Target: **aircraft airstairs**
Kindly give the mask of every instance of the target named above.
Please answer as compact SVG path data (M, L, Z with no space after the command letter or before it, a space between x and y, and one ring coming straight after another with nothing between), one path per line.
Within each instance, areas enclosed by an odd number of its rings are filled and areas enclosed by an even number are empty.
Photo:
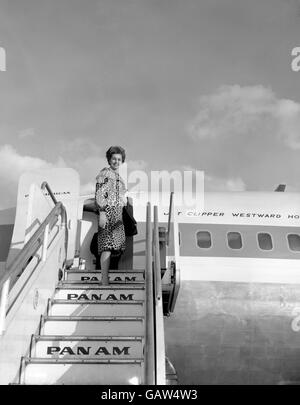
M72 385L76 384L173 384L177 383L175 371L165 355L164 327L163 322L163 299L161 277L161 255L157 208L154 206L154 222L151 221L151 206L148 202L146 216L145 269L116 269L109 272L110 284L106 286L101 284L101 271L93 268L85 268L84 257L80 257L76 248L73 258L68 257L68 223L67 212L62 202L57 202L47 183L43 183L43 190L48 190L48 200L52 199L54 206L23 247L8 265L6 271L0 280L1 293L0 314L1 337L0 342L0 384L68 384Z

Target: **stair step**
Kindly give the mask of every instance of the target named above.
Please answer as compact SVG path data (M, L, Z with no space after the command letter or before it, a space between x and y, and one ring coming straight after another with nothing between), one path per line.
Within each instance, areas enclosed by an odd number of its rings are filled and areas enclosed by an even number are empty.
M145 271L141 269L142 270L109 270L109 282L125 283L144 282L145 280L144 275ZM101 270L66 270L65 273L66 279L69 281L79 281L84 282L88 281L91 282L95 281L98 282L102 280Z
M145 286L144 285L140 283L136 284L129 284L131 283L123 284L117 283L106 285L102 285L101 283L97 282L87 282L65 281L59 281L57 284L56 288L85 289L89 288L91 289L112 290L126 290L126 291L131 289L136 290L145 290Z
M116 360L83 359L57 359L35 358L22 358L22 370L20 380L20 384L40 385L78 385L80 381L80 385L100 385L117 384L121 385L134 384L143 384L143 359L138 359L124 360L120 359Z
M46 316L41 318L41 329L40 334L46 335L87 336L108 335L113 336L142 336L144 333L144 319L141 315L137 317L133 316L86 316L82 317L78 316L74 317L66 316Z
M65 285L59 285L56 289L55 287L54 299L75 300L82 300L84 301L88 299L92 300L105 301L114 301L119 300L123 301L144 300L145 298L145 291L144 287L138 286L128 287L124 287L116 286L118 287L104 286L103 287L97 286L90 286L86 287Z
M58 285L64 285L66 284L75 286L79 285L80 286L84 286L88 285L95 286L108 287L113 288L116 286L121 286L128 285L132 287L137 286L143 286L145 285L145 281L138 281L111 281L110 280L109 285L102 285L102 281L91 281L71 280L63 280L58 283Z
M146 269L142 268L138 268L132 269L133 268L129 268L127 269L109 269L109 272L112 273L144 273ZM66 269L65 271L70 273L75 272L86 272L101 273L102 270L100 269L88 269L88 268L80 270L81 269L77 269L71 268L70 269Z
M142 336L132 337L100 337L96 336L90 337L84 337L48 336L33 336L31 346L30 357L47 358L83 358L87 359L95 357L102 359L126 359L139 358L143 356L143 352L144 340Z
M145 311L143 300L134 300L130 301L118 300L114 301L86 300L57 300L55 299L50 301L48 309L48 315L51 316L143 316Z

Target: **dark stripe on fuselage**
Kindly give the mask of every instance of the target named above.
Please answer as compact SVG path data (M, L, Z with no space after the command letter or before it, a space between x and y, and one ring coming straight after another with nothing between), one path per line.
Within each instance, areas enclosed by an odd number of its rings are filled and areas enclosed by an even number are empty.
M296 227L248 225L214 224L179 223L180 241L180 256L205 257L236 257L259 258L290 259L300 259L300 252L289 250L287 234L300 234L300 228ZM227 232L237 232L241 233L243 245L241 249L232 249L227 245ZM257 238L257 233L268 233L272 236L273 246L273 250L261 250L258 245ZM207 231L211 233L212 244L210 248L200 248L197 244L197 231Z

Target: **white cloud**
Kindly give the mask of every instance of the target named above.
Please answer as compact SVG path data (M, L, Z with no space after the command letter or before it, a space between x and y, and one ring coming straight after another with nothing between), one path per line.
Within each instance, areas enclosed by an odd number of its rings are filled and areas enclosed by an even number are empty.
M35 157L27 156L23 156L18 153L11 145L6 144L0 148L0 178L4 178L8 181L17 181L22 173L29 170L33 170L45 168L60 167L64 167L66 162L61 158L58 159L57 163L53 164L39 158Z
M68 156L72 156L74 159L78 156L82 157L93 156L105 156L104 150L97 144L88 138L81 137L77 137L70 140L64 139L59 141L60 149L64 155Z
M246 185L244 181L243 181L241 177L223 177L207 174L204 170L204 183L205 191L246 191ZM197 170L190 165L186 164L181 166L179 170L186 171L193 171Z
M202 96L199 103L199 112L193 121L187 128L189 134L195 139L202 140L235 137L249 137L254 135L258 135L262 137L269 137L274 140L283 140L286 145L293 149L300 149L300 104L292 100L277 98L271 89L265 87L260 85L243 87L238 85L223 86L218 89L216 93Z
M35 136L35 132L34 128L25 128L27 129L23 129L18 132L18 138L21 139L33 137Z
M246 190L246 186L244 182L240 177L232 178L223 178L215 176L205 175L204 180L205 187L205 191L244 191Z
M0 177L1 199L1 207L14 206L15 202L17 190L17 186L20 175L26 171L58 167L67 167L65 162L60 156L56 163L51 163L39 158L30 156L23 156L16 151L11 145L7 144L0 147Z
M69 166L78 171L82 183L81 190L82 194L88 194L91 189L91 181L94 181L101 168L108 167L108 163L106 159L106 148L101 147L89 138L76 137L69 142L64 139L60 141L60 150ZM147 167L147 163L143 160L126 160L128 172L135 170L143 170ZM94 191L94 184L92 190Z
M129 171L136 170L144 170L148 165L146 161L142 160L130 160L126 163L128 163L128 169Z
M101 169L108 166L104 152L91 142L87 140L76 138L74 144L65 145L61 144L62 148L61 152L64 153L64 158L59 157L57 161L52 163L37 157L31 156L23 155L16 151L11 145L7 144L0 147L0 183L1 191L0 207L3 207L15 205L16 199L18 181L21 174L30 170L36 170L48 168L63 167L71 167L79 172L81 184L80 191L82 195L93 194L95 189L95 178ZM145 161L140 160L138 161L128 161L128 166L129 170L141 170L148 165Z

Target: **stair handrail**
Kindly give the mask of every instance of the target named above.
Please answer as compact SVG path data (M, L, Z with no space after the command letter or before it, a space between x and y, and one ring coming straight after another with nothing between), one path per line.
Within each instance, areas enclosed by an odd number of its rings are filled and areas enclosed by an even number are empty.
M56 206L57 202L56 197L55 198L54 194L51 189L47 181L44 181L41 186L41 189L44 190L46 188L54 203Z
M174 193L173 190L170 194L169 206L168 219L168 223L167 234L166 243L168 247L169 245L169 241L171 225L171 221L173 205L173 199Z
M154 205L154 230L153 235L154 257L154 274L155 284L154 282L155 290L155 304L157 304L162 298L162 293L161 272L160 258L159 241L158 216L158 207Z
M172 296L171 301L170 312L173 312L175 307L176 301L179 293L180 285L180 245L179 234L178 217L173 204L172 214L173 230L173 235L174 241L173 239L174 247L174 260L173 265L175 266L174 281L174 287Z
M164 333L163 310L162 290L161 269L160 257L159 238L158 213L158 207L154 205L154 228L153 233L154 263L154 300L155 310L154 314L155 318L155 349L156 385L165 385L166 372L165 367L165 342Z
M152 257L152 240L151 217L151 206L150 202L147 203L146 218L146 250L145 255L146 259L145 268L145 289L146 297L145 320L145 354L144 352L145 360L145 379L144 383L147 385L155 385L155 370L154 327L154 319L153 296L153 280Z
M48 247L44 245L48 242L48 235L58 221L58 217L61 216L61 227L65 229L66 234L65 239L65 249L67 249L68 240L67 219L67 215L66 210L62 202L57 202L48 184L45 181L40 188L46 187L48 191L50 190L49 194L54 197L56 204L43 222L18 253L14 259L9 265L5 267L5 271L0 280L0 289L1 293L0 306L0 336L5 329L5 323L9 294L11 280L15 280L20 273L20 270L24 270L31 256L32 258L43 244L43 258ZM22 290L24 286L20 289Z
M65 228L65 249L66 255L67 257L68 241L68 233L67 214L66 209L62 203L61 212L61 222L62 220L61 226ZM42 190L46 189L47 190L55 205L55 207L58 203L58 202L47 181L45 181L41 184L41 188Z

